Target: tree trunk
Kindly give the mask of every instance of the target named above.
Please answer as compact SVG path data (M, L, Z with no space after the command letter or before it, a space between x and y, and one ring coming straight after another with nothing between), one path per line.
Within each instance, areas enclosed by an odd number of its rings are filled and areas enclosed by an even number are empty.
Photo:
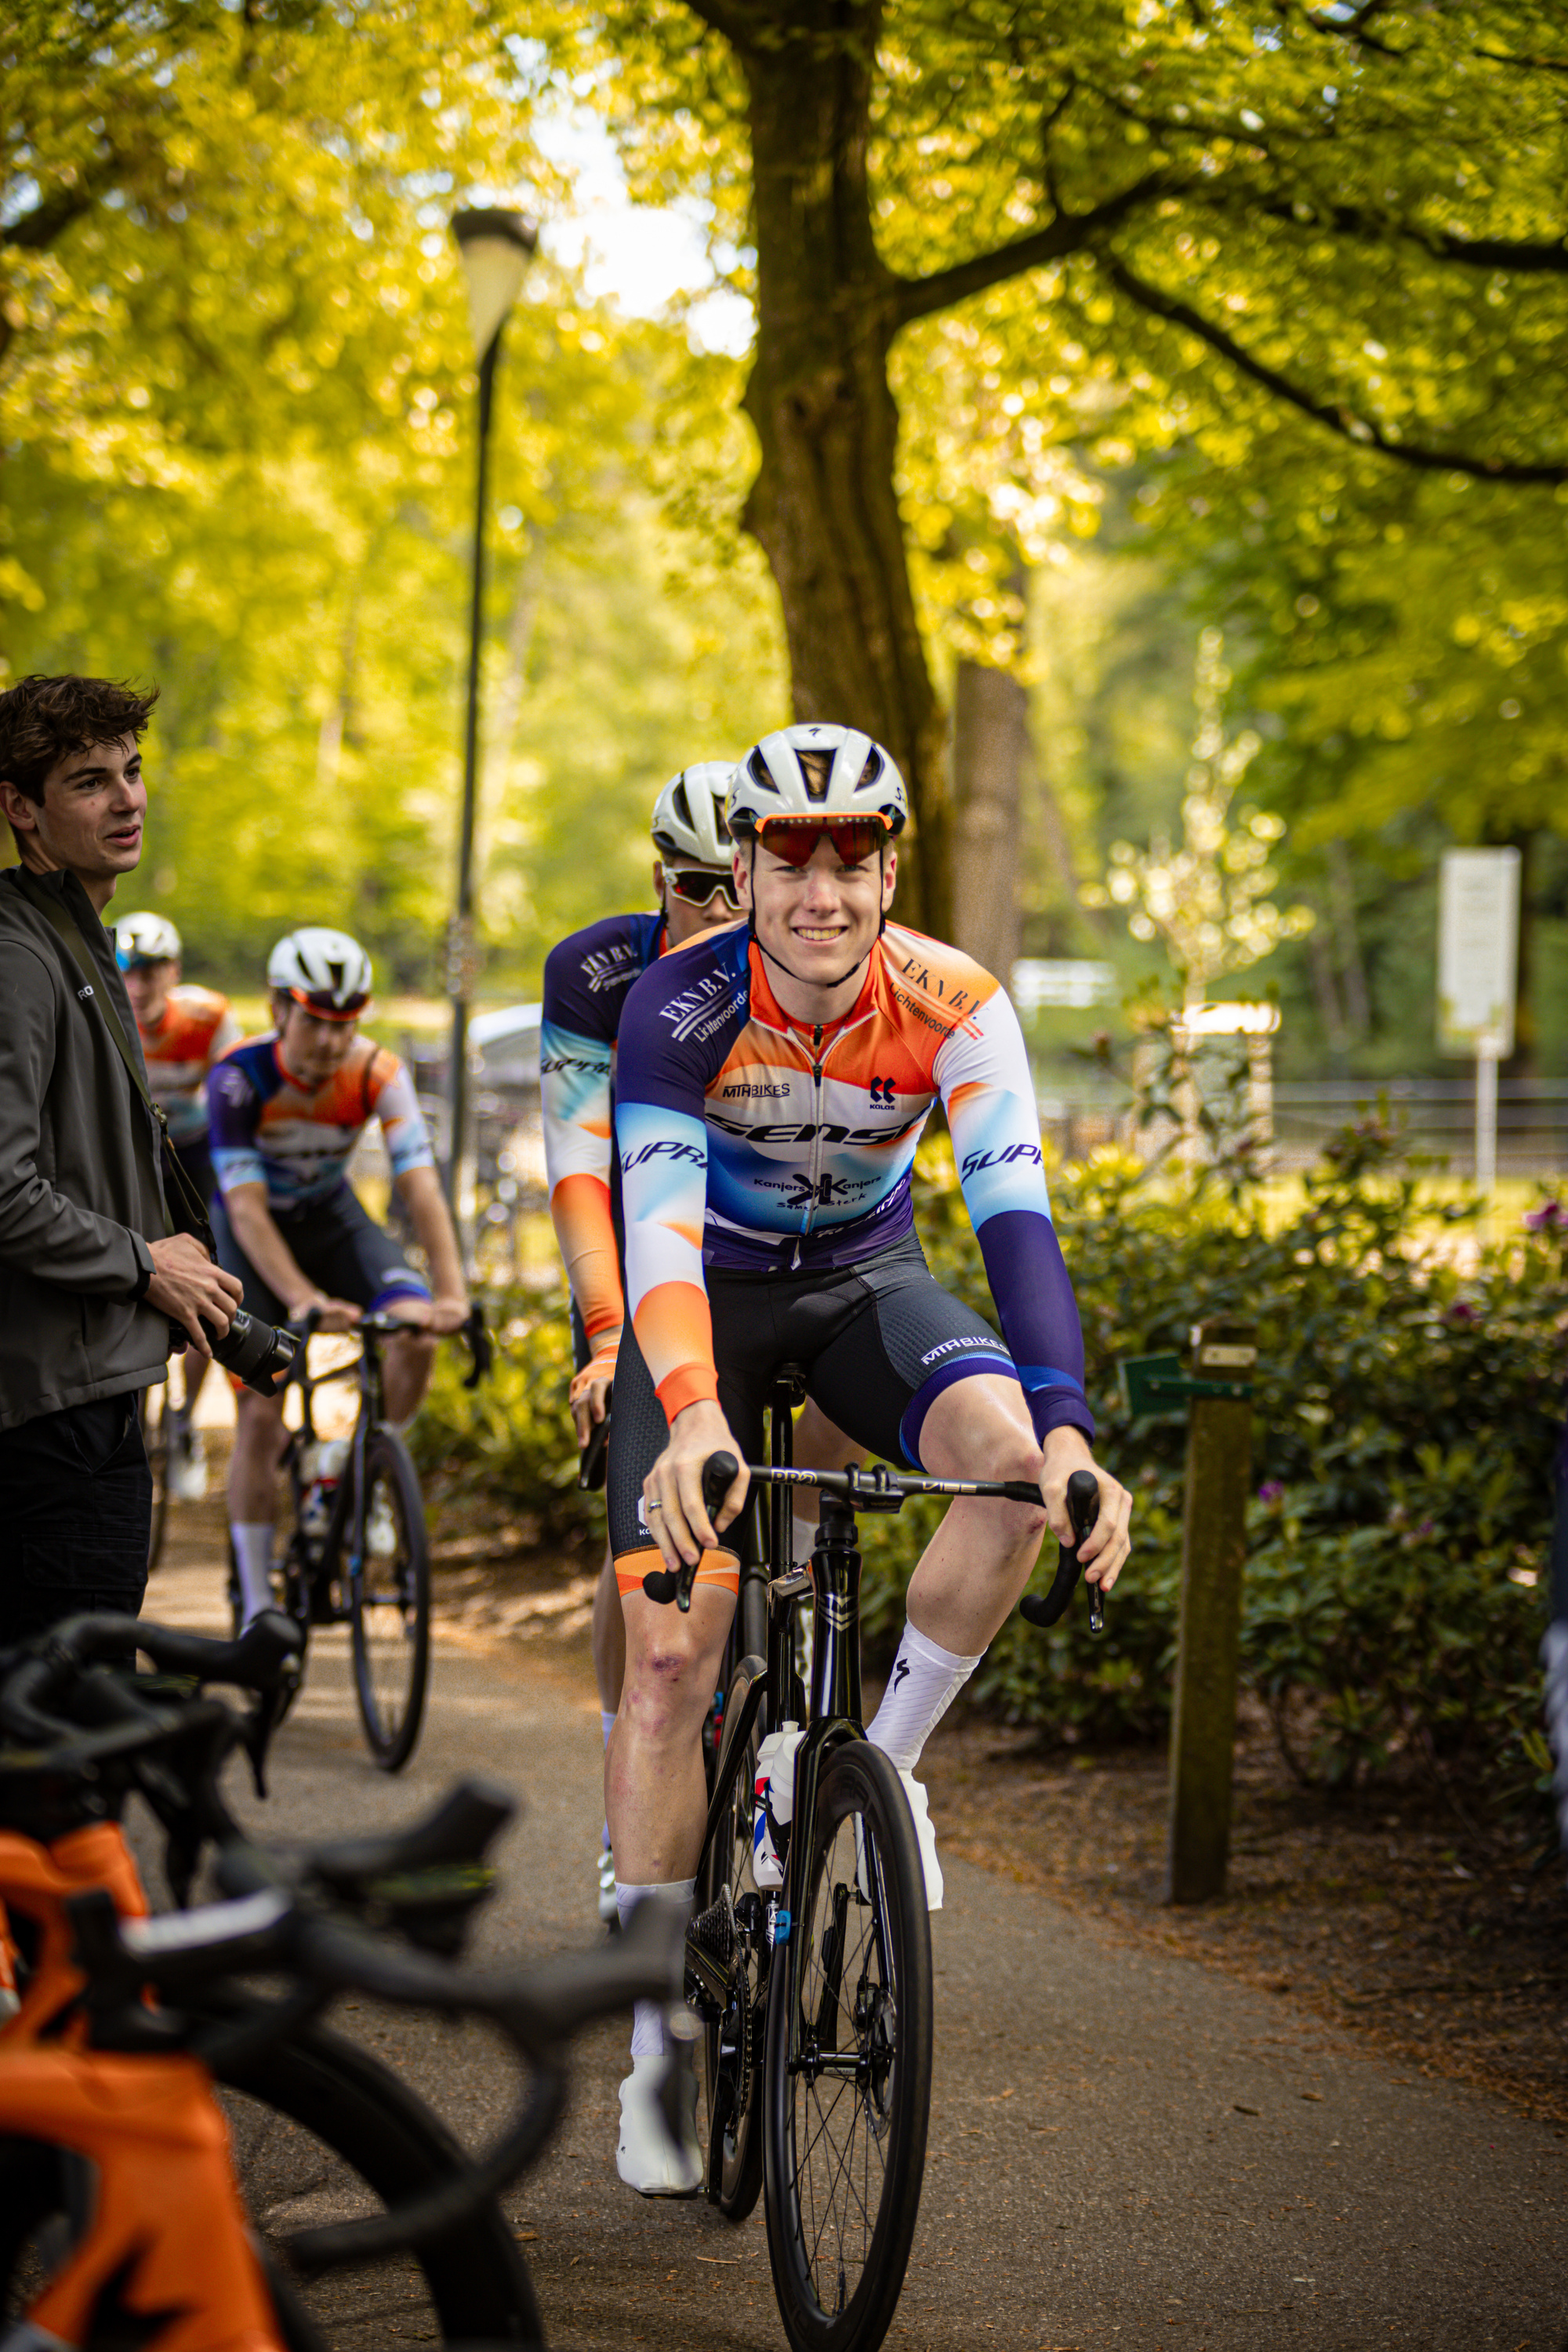
M952 942L1007 986L1019 947L1020 787L1027 752L1027 696L1016 678L1006 670L962 660L957 668L953 716L952 847Z
M879 0L795 0L784 22L768 11L767 38L750 43L728 10L722 16L747 78L756 213L758 345L744 404L757 432L762 459L743 518L765 552L781 595L796 718L860 726L890 751L909 785L916 834L900 887L901 913L922 929L949 937L952 911L944 723L919 632L894 478L899 420L888 381L888 352L896 325L893 279L875 250L868 184L870 81L880 16Z

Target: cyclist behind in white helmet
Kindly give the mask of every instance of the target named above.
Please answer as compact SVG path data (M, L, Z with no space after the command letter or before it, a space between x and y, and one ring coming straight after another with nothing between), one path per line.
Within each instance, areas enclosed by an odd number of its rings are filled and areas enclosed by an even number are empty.
M801 1363L816 1406L871 1453L937 1475L1037 1483L1040 1508L969 1499L952 1504L913 1573L896 1663L869 1735L900 1769L915 1815L931 1907L941 1906L941 1875L922 1787L911 1778L925 1741L1020 1596L1048 1527L1070 1540L1064 1490L1073 1470L1094 1469L1101 1510L1080 1551L1091 1580L1109 1589L1127 1554L1131 1496L1092 1460L1079 1318L1049 1213L1030 1068L1014 1009L997 981L952 948L888 922L907 800L895 763L861 732L813 724L770 735L741 761L728 805L736 880L750 919L647 970L622 1013L616 1125L623 1188L627 1322L617 1361L608 1513L627 1637L625 1693L607 1760L607 1802L620 1895L690 1898L707 1811L700 1733L735 1605L739 1559L722 1538L744 1499L743 1471L711 1525L700 1496L700 1470L714 1451L757 1460L772 1381L783 1362ZM934 1281L913 1230L910 1179L918 1138L940 1098L1004 1336ZM618 2171L645 2195L694 2193L702 2175L693 2128L681 2158L663 2156L657 2130L661 2015L645 2005L633 2027L633 2073L622 2085ZM656 1559L700 1564L689 1615L648 1600L641 1580Z
M662 954L738 919L740 908L723 809L735 771L729 761L688 765L660 790L652 814L653 883L658 910L608 917L568 936L552 950L545 965L541 1043L541 1087L551 1212L570 1285L575 1369L570 1401L581 1444L604 1418L624 1318L617 1167L612 1147L614 1063L621 1010L631 984ZM607 1554L595 1601L592 1645L606 1745L620 1700L625 1651L623 1614L612 1559ZM853 1444L808 1405L796 1435L796 1459L818 1466L843 1466L854 1452ZM607 1927L618 1920L607 1827L595 1858L599 1916ZM802 1521L803 1557L809 1553L811 1536Z
M213 1201L215 1180L208 1144L205 1084L213 1066L243 1034L225 995L183 981L183 944L177 929L168 919L145 911L124 915L113 926L117 959L138 1025L151 1097L164 1111L171 1147L205 1203ZM195 1406L210 1360L189 1350L184 1358L186 1385L182 1400L166 1415L168 1491L179 1501L200 1501L206 1492L206 1467L202 1435L194 1424Z
M278 942L267 964L275 1027L235 1047L218 1065L208 1084L210 1139L218 1186L212 1219L220 1265L242 1279L247 1309L268 1323L294 1320L317 1308L322 1330L349 1330L365 1312L385 1310L411 1328L384 1350L387 1417L400 1423L416 1411L427 1387L437 1335L458 1330L469 1310L459 1251L409 1073L399 1057L362 1034L358 1025L371 1001L371 961L354 939L336 929L306 926ZM281 1403L241 1388L229 1489L231 1527L246 1622L269 1602L276 1471L285 1437ZM372 1116L381 1122L394 1180L430 1270L431 1286L409 1266L396 1243L369 1216L346 1181L346 1163Z

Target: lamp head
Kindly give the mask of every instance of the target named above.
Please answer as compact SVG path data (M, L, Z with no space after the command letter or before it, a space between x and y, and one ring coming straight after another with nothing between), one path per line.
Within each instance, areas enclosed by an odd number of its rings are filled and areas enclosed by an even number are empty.
M483 360L517 297L528 262L537 247L538 226L518 212L494 208L463 208L453 215L451 226L466 274L471 323L477 356Z

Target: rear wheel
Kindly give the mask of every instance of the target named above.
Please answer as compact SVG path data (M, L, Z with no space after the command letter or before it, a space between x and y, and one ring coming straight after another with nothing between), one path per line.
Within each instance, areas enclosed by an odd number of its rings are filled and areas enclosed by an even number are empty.
M897 2309L918 2212L929 2121L932 2004L930 1927L917 1834L893 1765L864 1738L837 1745L823 1761L811 1822L795 1817L795 1837L809 1836L788 1943L775 1948L767 2040L765 2099L766 2212L770 2254L781 2317L795 2352L875 2352Z
M413 1753L422 1727L429 1661L429 1571L422 1496L411 1459L396 1432L379 1424L368 1433L364 1450L364 1485L350 1523L350 1541L363 1548L359 1567L350 1565L347 1575L357 1697L365 1735L375 1761L386 1771L400 1769Z
M752 1796L761 1727L752 1723L718 1830L704 1850L699 1870L693 1932L728 1971L728 1997L721 2015L705 2014L697 2051L699 2139L706 2154L706 2196L727 2218L739 2222L753 2210L761 2189L763 2159L760 2101L768 1960L763 1899L757 1895L751 1867ZM736 1664L726 1695L718 1777L725 1777L734 1758L734 1743L749 1691L764 1666L754 1654Z

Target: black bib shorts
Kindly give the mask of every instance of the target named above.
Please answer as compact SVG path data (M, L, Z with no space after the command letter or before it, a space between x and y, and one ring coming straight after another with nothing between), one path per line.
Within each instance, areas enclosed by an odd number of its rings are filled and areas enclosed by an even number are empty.
M942 1287L931 1275L913 1233L850 1266L799 1272L707 1270L720 1405L747 1460L763 1459L766 1406L781 1366L800 1365L813 1402L868 1454L918 1470L920 1428L930 1402L954 1380L983 1372L1017 1377L1005 1346L984 1319ZM610 1547L616 1556L655 1547L642 1514L642 1483L668 1440L668 1423L628 1316L616 1360L608 1487Z

